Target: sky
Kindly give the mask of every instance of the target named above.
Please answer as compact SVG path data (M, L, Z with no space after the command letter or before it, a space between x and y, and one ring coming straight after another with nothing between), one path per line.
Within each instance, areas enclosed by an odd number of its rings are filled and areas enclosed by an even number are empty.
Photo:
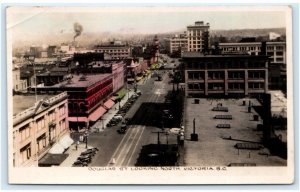
M235 7L208 7L163 7L153 6L151 7L56 7L12 7L7 9L7 27L8 33L13 31L13 38L28 38L38 36L57 35L69 33L74 33L73 25L77 21L83 28L83 33L100 33L104 32L121 33L134 33L151 34L171 32L185 30L187 25L193 25L195 21L199 21L210 22L210 30L219 29L244 29L271 28L286 27L287 23L288 7L257 7L253 6Z

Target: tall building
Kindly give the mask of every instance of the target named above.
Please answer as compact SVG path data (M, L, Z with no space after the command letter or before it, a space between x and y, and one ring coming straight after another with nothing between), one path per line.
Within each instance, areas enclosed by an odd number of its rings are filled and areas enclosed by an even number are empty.
M194 23L196 24L195 25L187 26L187 33L188 43L187 50L190 51L203 52L208 51L209 45L209 30L210 26L209 23L204 24L204 22L202 21L198 21Z
M159 54L159 50L160 46L158 37L156 36L158 35L155 35L153 40L154 58L153 63L157 63L158 62Z
M250 95L255 95L268 92L268 57L261 55L256 56L246 55L204 55L198 52L185 52L182 57L185 73L185 85L186 83L185 92L186 96L193 97L219 96L242 97Z
M68 96L66 92L65 92L55 95L49 98L41 100L33 106L22 110L22 105L17 105L14 99L14 104L13 129L13 166L19 167L34 166L38 166L39 161L51 148L54 144L59 142L64 144L65 147L68 148L65 141L69 140L68 117L68 109L67 100ZM26 104L31 101L25 96L17 96L19 100L26 101Z

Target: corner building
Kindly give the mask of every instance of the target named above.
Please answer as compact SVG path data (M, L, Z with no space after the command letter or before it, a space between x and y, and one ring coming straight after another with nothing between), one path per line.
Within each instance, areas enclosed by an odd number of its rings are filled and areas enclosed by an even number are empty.
M69 138L68 115L68 107L67 100L68 96L66 92L64 92L57 95L52 96L48 99L39 101L36 105L26 109L20 112L13 116L13 148L12 146L13 152L13 167L26 167L33 166L37 167L39 161L50 149L54 144L58 142L65 143L64 139L65 140ZM25 103L27 98L24 98Z
M189 97L222 97L226 96L231 97L243 97L251 95L256 95L268 92L268 56L234 55L204 55L198 52L185 52L182 57L183 61L185 78L185 95Z

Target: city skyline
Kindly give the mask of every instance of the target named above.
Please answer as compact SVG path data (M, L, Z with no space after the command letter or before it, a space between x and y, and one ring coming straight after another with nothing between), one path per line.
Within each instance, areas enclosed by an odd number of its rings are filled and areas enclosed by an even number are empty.
M110 33L127 35L134 34L139 34L143 35L148 34L175 32L185 30L187 25L193 25L196 20L210 23L211 30L249 29L272 28L286 28L285 9L279 8L266 11L266 9L258 9L252 10L246 7L232 7L223 11L220 7L207 8L203 7L194 8L186 7L184 9L176 7L169 8L155 7L130 8L126 7L122 9L109 7L101 7L93 8L87 7L79 9L72 7L15 7L8 9L7 24L8 32L11 31L15 41L23 39L25 35L27 40L41 38L46 38L50 36L61 36L75 34L73 27L74 23L79 23L83 28L82 35L94 33ZM240 22L243 20L247 20L247 22Z

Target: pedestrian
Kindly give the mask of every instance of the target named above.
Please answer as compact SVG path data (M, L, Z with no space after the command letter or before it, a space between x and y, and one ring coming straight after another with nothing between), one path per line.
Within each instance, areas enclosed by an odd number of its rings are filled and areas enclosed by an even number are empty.
M75 147L76 147L76 152L78 149L78 142L77 140Z

